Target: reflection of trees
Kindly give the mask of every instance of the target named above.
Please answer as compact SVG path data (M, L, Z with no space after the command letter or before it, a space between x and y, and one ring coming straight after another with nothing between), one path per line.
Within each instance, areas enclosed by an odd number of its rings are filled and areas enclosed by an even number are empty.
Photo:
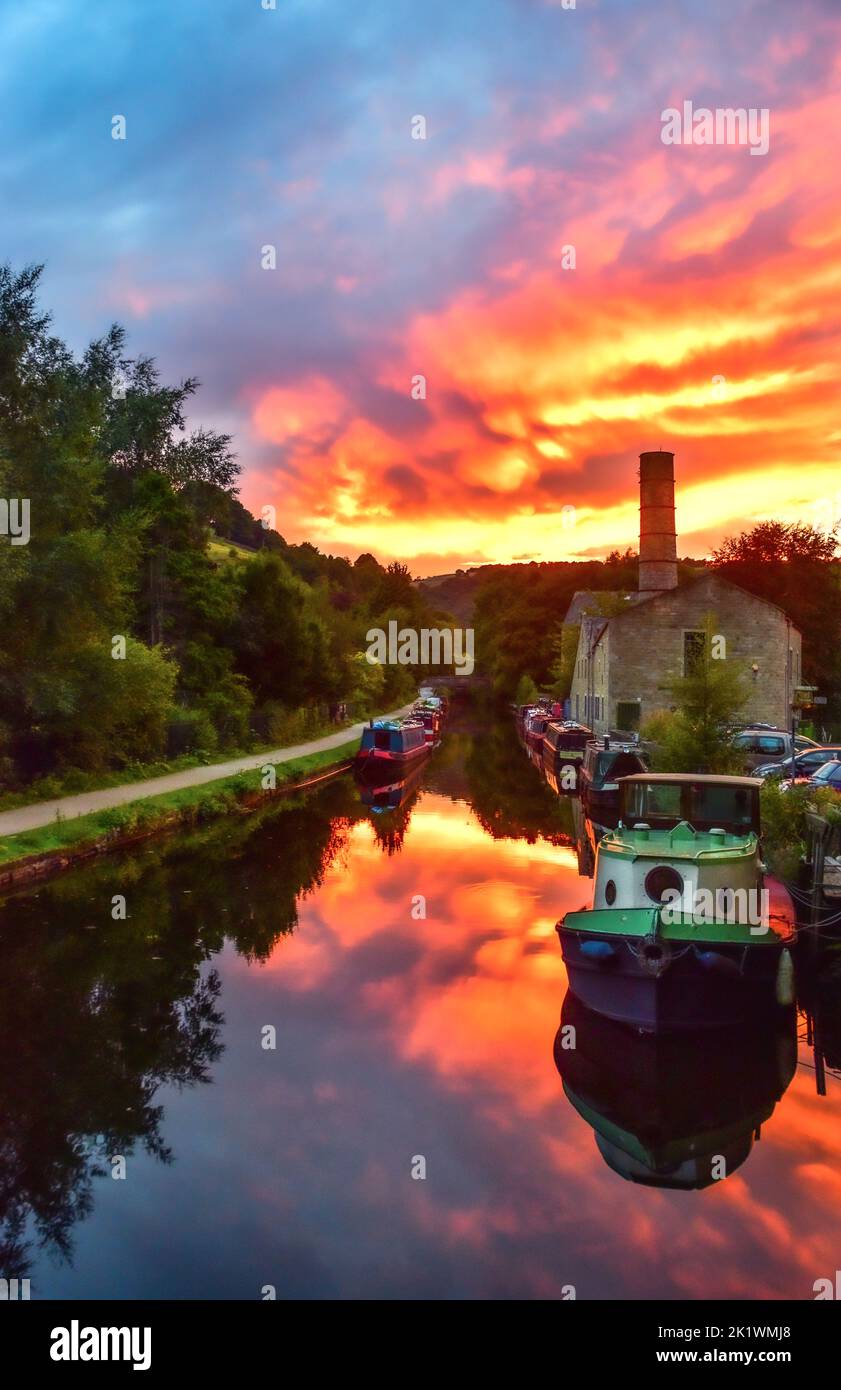
M466 770L472 803L477 816L484 829L495 838L523 838L532 843L542 836L555 844L571 845L574 841L571 802L554 794L539 771L530 762L517 738L513 721L490 725L484 735L473 740L466 762Z
M149 957L143 911L130 922L111 922L109 898L92 908L85 899L58 904L48 891L12 905L0 936L0 1046L4 1062L0 1075L0 1268L5 1276L22 1273L28 1256L24 1233L30 1222L38 1243L69 1258L72 1226L91 1211L93 1178L109 1172L108 1160L115 1155L130 1156L138 1146L167 1163L171 1158L161 1133L162 1107L154 1104L155 1093L162 1084L189 1085L208 1080L208 1068L223 1051L217 1037L223 1019L216 1006L220 983L214 972L199 974L202 951L163 929L161 949L166 951L166 965ZM98 919L95 932L83 929L92 914Z
M399 853L402 847L417 797L417 787L399 807L379 814L372 813L370 818L376 840L381 849L389 856Z
M69 1259L72 1227L92 1211L94 1179L110 1172L110 1157L142 1150L168 1163L172 1158L162 1133L163 1107L154 1100L161 1085L190 1086L208 1081L222 1050L219 976L206 963L228 938L248 958L265 960L279 937L297 925L297 900L316 886L347 839L348 828L364 813L347 778L312 794L219 822L204 831L152 843L144 852L122 854L62 878L34 893L14 895L3 906L0 944L0 1275L24 1275L32 1240ZM112 896L126 897L127 919L112 921Z

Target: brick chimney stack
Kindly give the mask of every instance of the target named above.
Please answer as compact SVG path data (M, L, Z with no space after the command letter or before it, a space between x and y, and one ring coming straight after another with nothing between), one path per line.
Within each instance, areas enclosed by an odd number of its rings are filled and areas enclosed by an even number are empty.
M666 451L651 451L640 454L640 505L639 592L647 593L669 590L677 587L677 570L675 512L674 454Z

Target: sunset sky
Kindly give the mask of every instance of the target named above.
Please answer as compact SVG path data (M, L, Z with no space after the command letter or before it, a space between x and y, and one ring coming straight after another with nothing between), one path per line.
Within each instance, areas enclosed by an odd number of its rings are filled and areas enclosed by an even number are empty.
M166 378L200 377L193 421L232 432L243 468L242 499L255 512L274 505L281 534L351 557L368 550L427 575L485 561L586 558L637 543L636 455L648 447L676 452L679 553L697 555L754 520L770 516L828 524L841 514L839 359L841 283L841 6L833 0L578 0L573 11L557 0L281 0L273 11L256 0L112 0L106 5L32 0L0 14L2 260L46 263L43 297L59 332L79 350L116 318L128 329L131 352L155 355ZM754 157L746 146L663 145L661 112L689 100L697 107L769 108L770 152ZM111 139L113 115L126 116L126 141ZM264 246L277 247L277 269L261 268ZM427 139L412 139L413 117L425 117ZM427 399L412 399L415 376L426 377ZM575 247L575 268L565 268L563 247Z

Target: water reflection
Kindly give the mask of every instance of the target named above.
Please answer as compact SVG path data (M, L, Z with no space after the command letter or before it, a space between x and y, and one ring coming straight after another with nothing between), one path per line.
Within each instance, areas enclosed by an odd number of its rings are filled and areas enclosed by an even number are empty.
M553 1055L568 1099L580 1116L592 1127L600 1154L613 1171L634 1182L672 1188L703 1188L730 1177L746 1160L754 1143L795 1073L797 1046L794 1010L782 1024L748 1025L704 1033L643 1034L590 1011L569 992L565 1000Z
M453 729L418 783L387 808L366 804L348 777L300 797L73 873L5 903L0 924L0 1129L3 1274L31 1274L35 1297L257 1298L267 1282L283 1297L556 1297L571 1282L581 1298L812 1296L813 1280L832 1268L841 1238L841 1134L835 1078L818 1097L811 1048L789 1084L792 1038L741 1037L725 1056L635 1046L564 1005L563 1022L576 1022L581 1048L555 1066L552 1050L567 986L554 922L587 900L591 885L580 875L574 801L555 797L504 726ZM626 1180L708 1154L711 1134L728 1160L726 1180L695 1191ZM820 1024L831 1056L838 1003L824 991ZM127 1181L109 1176L114 1153L128 1155ZM594 1126L613 1146L611 1167L594 1147ZM127 897L127 920L110 917L114 894ZM412 1180L412 1159L426 1157L427 1179ZM276 1048L261 1045L266 1024L276 1030Z

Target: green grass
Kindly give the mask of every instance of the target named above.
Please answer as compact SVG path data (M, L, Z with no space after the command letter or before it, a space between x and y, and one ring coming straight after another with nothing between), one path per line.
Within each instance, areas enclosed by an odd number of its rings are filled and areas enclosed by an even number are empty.
M259 552L247 549L233 542L219 539L213 539L208 542L207 553L214 562L226 565L245 562L251 562Z
M0 867L28 857L98 844L110 838L117 839L132 832L205 821L233 811L245 796L261 789L262 775L260 768L209 783L139 800L106 810L68 820L57 820L36 829L0 839ZM358 747L357 740L352 740L336 748L312 754L276 765L277 789L340 764L354 755Z

